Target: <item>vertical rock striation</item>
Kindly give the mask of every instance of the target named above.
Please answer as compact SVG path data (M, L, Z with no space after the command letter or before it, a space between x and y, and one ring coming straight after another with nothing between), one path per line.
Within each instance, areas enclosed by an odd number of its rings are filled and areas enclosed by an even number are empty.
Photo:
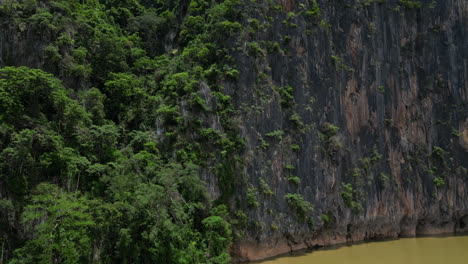
M281 48L273 54L250 56L235 54L241 72L239 81L229 89L241 112L241 129L247 143L245 162L246 185L239 197L254 189L261 205L250 209L245 200L239 199L250 220L249 229L231 250L237 261L254 260L298 249L350 241L466 231L468 215L468 155L467 151L468 93L468 3L464 1L391 1L317 1L321 14L310 16L315 1L282 1L277 2L283 7L269 27L254 34L250 40L271 46L271 42L280 44ZM299 193L315 207L306 220L302 219L284 197L289 193ZM292 87L293 102L286 104L282 92L286 86ZM270 186L275 195L263 195L261 181ZM255 19L266 22L271 14L259 13ZM271 136L274 131L284 131L280 137ZM300 178L300 183L291 182L292 176ZM261 10L261 3L251 9Z

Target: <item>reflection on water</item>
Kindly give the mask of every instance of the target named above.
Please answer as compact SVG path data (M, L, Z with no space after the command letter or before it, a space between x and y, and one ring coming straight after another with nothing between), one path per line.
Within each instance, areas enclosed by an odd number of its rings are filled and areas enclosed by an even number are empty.
M261 262L263 264L444 264L442 263L464 264L468 263L468 236L456 236L452 237L440 237L408 238L391 241L369 243L343 247L332 250L319 250L300 256L283 257L272 260Z

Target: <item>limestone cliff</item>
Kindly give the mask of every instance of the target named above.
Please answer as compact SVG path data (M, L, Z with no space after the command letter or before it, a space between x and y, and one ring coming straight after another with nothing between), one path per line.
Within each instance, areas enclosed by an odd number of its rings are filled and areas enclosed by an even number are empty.
M275 15L271 25L250 36L252 41L280 43L281 49L273 54L250 56L236 55L241 71L239 81L229 87L240 111L241 132L247 142L244 173L248 176L244 193L253 192L258 196L259 206L252 209L244 199L240 201L252 222L246 236L237 243L232 252L238 260L257 259L297 249L350 241L466 231L468 223L468 147L468 52L468 1L341 1L317 1L321 14L310 13L315 2L284 0L278 2L283 9ZM299 193L314 206L311 224L301 219L284 197L289 193ZM291 86L293 98L286 104L281 88ZM269 20L269 15L259 12L256 17L261 25ZM264 194L265 183L271 187L275 195ZM265 4L256 2L251 8L260 11ZM299 177L299 183L290 177Z
M242 0L240 22L243 28L222 41L238 72L237 77L223 79L222 92L230 96L235 109L230 115L238 134L246 143L239 156L239 161L229 173L232 188L228 194L216 172L204 168L201 173L213 199L229 205L233 225L237 233L231 253L235 261L256 260L295 250L344 242L417 235L468 231L468 0ZM21 20L14 25L6 16L0 19L0 66L21 65L43 69L62 79L66 87L83 90L104 84L100 74L107 69L98 69L90 76L75 76L64 67L66 60L73 61L69 47L46 50L50 43L65 43L67 34L78 39L81 35L73 23L63 28L61 35L39 24L37 28L29 27ZM146 36L158 43L153 56L162 54L177 55L182 37L176 37L182 27L171 28L167 32ZM102 42L90 44L88 60L103 61L110 58L106 52L113 43L106 43L103 32ZM209 108L217 104L213 88L201 80L198 92ZM201 122L225 134L219 116L214 111L200 116ZM158 83L164 78L158 71L159 64L139 71L153 74L151 82ZM111 65L113 72L126 71L133 58L124 57L125 63ZM176 98L184 118L191 116L187 101ZM156 126L157 142L164 142L158 120L147 123ZM184 8L175 16L182 21L190 1L179 1ZM225 158L209 160L225 164L233 160ZM60 63L52 62L55 53L62 57ZM134 50L129 43L122 47ZM12 232L20 233L13 224ZM175 151L166 155L176 157ZM0 193L6 193L0 185Z

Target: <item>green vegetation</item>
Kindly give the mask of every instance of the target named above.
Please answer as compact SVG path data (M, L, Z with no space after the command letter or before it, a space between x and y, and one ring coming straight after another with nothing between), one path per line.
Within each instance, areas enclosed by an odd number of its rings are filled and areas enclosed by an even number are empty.
M256 57L263 57L266 55L266 51L261 48L258 42L251 42L247 44L248 51L251 56Z
M284 134L285 133L281 130L277 130L270 132L264 135L271 138L276 138L278 140L282 140L282 138Z
M313 206L309 202L305 200L303 196L299 194L295 194L288 193L285 197L286 200L291 209L293 209L299 217L299 218L304 219L313 211Z
M246 200L248 207L253 208L260 206L257 198L257 189L255 188L248 188L246 195Z
M83 197L80 197L75 193L66 192L55 185L43 183L38 186L31 200L31 204L25 207L21 221L35 233L34 237L26 242L25 246L16 251L17 259L13 263L24 261L39 263L49 263L53 261L57 263L78 263L86 260L92 251L90 243L93 229L97 225L93 220L92 212L89 207L92 202ZM45 221L40 221L43 219L48 219Z
M385 86L381 85L377 87L378 92L383 93L381 94L385 93Z
M300 146L296 144L292 144L291 147L291 149L295 152L299 152L300 148Z
M452 128L451 132L454 137L460 137L462 135L460 131L459 130L452 127Z
M288 181L293 184L298 185L300 184L301 180L299 177L295 176L290 176L289 178L288 176Z
M285 108L292 107L294 104L293 88L290 86L286 86L282 87L274 87L274 88L278 93L280 96L280 100L281 106Z
M270 146L268 142L267 142L263 139L261 139L261 143L260 147L265 150L268 149L269 145Z
M382 154L380 154L376 145L374 145L372 149L371 158L370 156L370 161L373 163L375 163L381 160L382 158Z
M355 192L352 185L348 183L343 185L343 190L341 194L342 197L346 206L352 209L355 214L358 214L362 212L363 211L363 207L362 206L355 198Z
M320 17L321 13L320 6L319 8L318 4L316 0L310 0L310 7L308 11L307 10L306 15L312 18L316 18Z
M390 178L387 174L383 173L380 173L379 177L381 181L385 184L388 184L390 180Z
M330 31L332 26L327 20L323 19L321 21L320 19L319 26L319 27L325 31ZM343 69L345 69L344 67Z
M321 217L320 217L325 226L329 225L329 224L331 220L330 221L330 216L326 214L322 214Z
M2 246L2 261L7 259L12 263L230 263L228 249L233 239L230 222L238 217L223 205L231 196L241 177L236 177L236 169L244 142L239 137L231 117L234 112L230 97L223 92L222 82L237 79L240 73L227 53L226 41L241 32L240 0L210 2L201 0L151 1L79 0L23 1L7 1L0 2L0 16L21 39L28 31L28 41L35 41L43 46L30 52L41 57L42 70L23 67L5 67L0 69L0 185L9 193L0 202L2 213L12 216L11 222L0 219L0 243L6 236L8 243ZM217 177L222 194L216 203L210 200L204 182L199 178L202 168ZM221 124L215 129L205 121L215 116ZM203 92L203 86L208 86L209 95Z
M336 153L344 148L344 146L342 140L337 136L339 129L340 128L336 126L327 122L321 125L318 135L321 144L321 148L323 152L324 153L330 157L333 157Z
M279 230L279 226L275 225L276 224L271 224L270 226L271 230L275 231Z
M444 179L440 177L435 177L437 178L434 178L433 182L436 187L439 188L446 186L444 185L446 184Z
M338 56L332 55L331 58L334 65L336 69L336 71L344 71L351 72L354 70L344 62L344 59ZM325 22L322 21L320 24L322 28L327 28L331 27L330 25Z
M339 129L340 128L330 123L327 122L323 124L321 128L321 133L319 134L320 138L322 141L326 141L331 140L329 139L334 136L338 133Z
M421 3L420 1L408 0L400 0L399 3L404 6L404 7L408 9L421 8Z
M260 186L262 194L268 196L274 195L274 192L273 192L268 184L263 178L260 178Z
M441 148L437 146L434 146L432 151L432 155L435 157L442 158L446 155L446 152Z
M293 113L290 118L290 121L292 121L295 127L296 128L298 129L302 129L304 126L304 122L303 124L301 116L297 113Z

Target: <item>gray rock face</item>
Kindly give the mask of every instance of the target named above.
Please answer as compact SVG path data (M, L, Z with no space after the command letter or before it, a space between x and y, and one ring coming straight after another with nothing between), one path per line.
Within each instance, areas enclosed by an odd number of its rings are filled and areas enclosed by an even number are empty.
M238 261L259 259L298 249L350 241L466 231L468 212L467 172L468 162L468 67L468 1L422 1L414 6L408 1L317 1L321 15L314 17L305 15L314 1L278 1L282 8L268 27L251 36L251 41L271 46L277 42L281 48L277 51L251 55L233 54L241 71L238 83L227 85L241 113L241 132L247 143L245 157L245 187L237 195L238 202L250 219L250 228L233 248L232 253ZM285 198L288 193L299 193L315 207L303 220ZM256 194L260 205L252 209L242 197L249 192ZM292 86L293 101L285 104L283 91L286 86ZM266 25L271 14L258 12L256 19ZM263 195L261 182L269 185L275 195ZM252 9L260 11L265 4L256 4ZM294 183L293 176L300 178L300 183Z

